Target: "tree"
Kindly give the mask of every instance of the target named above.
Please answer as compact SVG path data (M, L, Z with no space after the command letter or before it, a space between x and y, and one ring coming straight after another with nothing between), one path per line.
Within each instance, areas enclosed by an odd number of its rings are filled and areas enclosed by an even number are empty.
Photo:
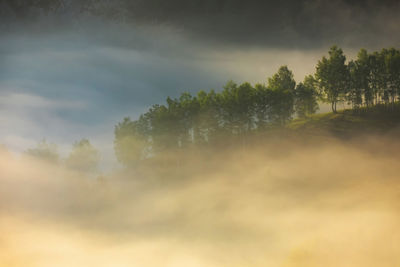
M185 133L183 123L183 115L178 101L167 97L167 106L163 105L153 105L150 109L145 115L149 120L152 152L155 153L165 150L170 149L174 149L178 148L181 144L182 137Z
M361 105L362 105L363 101L363 90L366 86L364 82L365 81L365 77L359 62L355 61L350 61L348 65L350 78L349 86L347 89L347 93L346 98L348 102L352 104L353 109L358 110ZM369 90L364 90L364 97L368 107L371 100L371 95Z
M298 116L302 118L315 113L319 108L317 100L317 92L315 86L316 81L312 75L308 75L310 76L306 76L303 83L299 83L296 87L295 94L295 110Z
M83 139L73 144L72 150L66 160L66 166L71 169L83 172L92 172L96 170L98 166L100 159L100 154L98 150L94 147L93 147L88 139Z
M262 129L266 128L270 119L271 105L271 90L270 90L264 85L260 84L256 84L255 87L254 113L256 120L257 129L261 130Z
M137 121L133 121L132 122L130 118L126 118L115 127L114 132L115 137L114 142L114 147L117 160L121 163L126 166L132 166L136 165L139 161L147 156L146 154L148 153L150 148L149 136L149 122L145 115L142 115Z
M269 121L275 124L284 125L287 121L291 119L294 112L294 101L296 82L295 82L293 73L285 66L281 66L278 71L278 72L268 79L268 88L269 92L267 93L269 98Z
M209 143L213 143L215 141L217 133L220 127L221 115L219 111L219 107L217 101L217 95L213 89L208 93L202 90L198 92L197 97L199 105L199 111L196 118L196 126L198 134L196 142L199 144Z
M393 105L399 92L400 88L400 52L393 48L387 49L382 50L382 54L385 66L385 71L386 82L387 88L385 89L388 101Z
M386 88L385 67L384 60L381 53L375 52L369 55L370 77L369 84L374 96L375 100L375 104L381 103L384 98L384 88Z
M224 129L229 132L233 134L241 135L245 133L251 129L253 125L253 116L254 90L252 86L248 83L244 83L239 86L235 83L233 81L229 81L225 86L223 91L218 96L218 103L221 109L222 120Z
M373 105L375 97L374 91L371 87L371 70L370 57L366 49L361 49L357 56L357 60L354 62L352 67L349 66L350 77L351 81L350 83L355 91L353 91L354 105L357 108L360 104L361 106L363 101L362 99L362 95L364 96L364 100L367 107ZM359 99L361 94L361 100Z
M281 66L278 70L278 72L268 79L268 88L274 90L287 91L292 92L295 90L296 82L295 82L293 73L289 70L287 66L285 65L286 66Z
M200 109L200 105L196 97L192 97L191 93L186 92L182 93L179 99L179 106L181 110L183 131L181 140L180 141L182 147L191 144L195 143L199 137L198 130L196 126L196 120Z
M55 164L59 162L59 156L57 147L55 144L46 142L46 140L42 140L44 141L39 142L35 148L28 149L25 153L30 157L46 162L50 163Z
M245 149L247 134L252 131L265 129L271 126L281 126L290 121L296 111L297 117L305 117L316 112L319 108L317 100L319 98L331 104L333 113L337 111L337 102L347 100L355 110L365 104L369 106L378 103L383 98L388 104L397 101L400 93L400 52L395 49L384 49L380 52L369 53L364 49L360 49L356 60L352 60L346 66L346 58L341 48L334 46L330 48L328 57L324 57L317 63L315 75L306 76L304 80L296 86L293 73L285 66L281 66L275 74L269 78L267 85L261 84L252 85L246 82L239 85L232 81L227 82L222 91L218 93L213 90L209 92L199 91L194 97L189 93L182 93L179 98L167 98L165 105L154 105L135 122L127 118L115 127L115 150L118 160L126 166L132 166L144 158L154 156L163 151L168 151L185 148L196 145L223 143L221 138L239 136Z
M332 112L336 113L337 109L336 107L338 102L342 100L349 82L349 76L348 69L345 63L346 58L342 50L336 46L332 46L329 52L329 58L323 57L318 63L316 67L316 72L315 76L318 82L320 88L324 94L325 98L323 99L327 102L331 103Z

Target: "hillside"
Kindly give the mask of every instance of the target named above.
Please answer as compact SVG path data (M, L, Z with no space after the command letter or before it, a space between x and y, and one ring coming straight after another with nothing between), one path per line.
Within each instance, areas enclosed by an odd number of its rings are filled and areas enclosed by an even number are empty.
M339 137L349 137L358 134L383 134L395 131L400 128L400 104L397 102L393 109L388 109L385 107L380 105L369 108L362 108L357 112L351 109L340 110L336 113L325 113L312 115L305 119L295 119L287 125L288 129L293 130L297 133L312 134L312 135L329 134Z

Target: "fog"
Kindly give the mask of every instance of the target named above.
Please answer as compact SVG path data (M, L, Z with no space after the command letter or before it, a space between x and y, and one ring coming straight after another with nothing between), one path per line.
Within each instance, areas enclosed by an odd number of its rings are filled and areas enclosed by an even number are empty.
M66 155L74 141L88 137L102 152L102 169L109 170L118 166L114 157L112 143L114 126L125 117L137 118L152 105L163 103L168 96L176 99L183 91L195 94L200 90L212 90L221 91L226 82L231 79L237 82L265 83L283 65L287 65L293 71L297 82L302 82L304 76L315 73L315 65L322 56L326 54L333 42L323 46L307 49L292 47L277 47L214 45L187 38L178 30L166 25L136 25L105 21L91 17L85 17L63 24L51 17L44 17L31 23L11 24L7 25L8 31L0 32L2 39L0 43L0 120L3 126L0 130L1 143L6 145L14 152L20 153L36 145L38 141L45 139L58 144L61 154ZM359 48L343 47L349 58L353 58ZM328 111L328 107L321 103L321 111Z
M283 48L254 48L242 49L230 47L208 46L182 37L177 30L164 27L135 26L115 23L93 22L94 18L85 20L75 27L55 24L47 19L23 27L12 26L9 32L1 33L0 52L0 120L4 126L0 130L1 143L5 144L15 152L21 152L33 146L40 140L45 139L58 144L62 154L66 154L73 142L82 138L89 138L101 151L103 155L111 155L113 151L111 144L114 126L126 116L136 118L153 104L162 104L168 96L176 98L183 92L196 93L200 90L221 90L228 80L234 80L239 83L247 81L254 83L266 83L268 77L274 74L281 65L287 64L294 72L297 81L302 81L305 75L314 73L316 61L327 52L328 46L312 50L287 49ZM104 157L103 165L106 170L116 166L114 157ZM348 48L346 52L353 53Z
M395 266L400 263L399 248L399 179L400 167L398 163L400 143L394 134L365 137L344 141L331 137L281 137L273 136L243 148L188 151L180 155L168 152L160 159L151 159L134 169L117 171L104 175L81 173L26 157L18 157L2 151L0 165L0 266L209 266Z
M390 0L351 1L347 0L267 1L252 0L170 1L148 0L42 1L0 0L0 266L101 266L169 266L174 267L219 266L352 266L396 266L400 264L399 203L400 144L398 132L384 135L358 136L345 140L315 132L305 136L290 137L274 132L251 136L246 145L231 146L220 144L213 148L191 148L186 151L167 151L127 169L119 164L114 154L114 127L127 116L135 120L152 105L164 103L166 97L177 98L183 92L197 93L200 89L221 91L227 80L264 84L283 64L293 71L296 82L301 82L306 75L315 73L315 65L334 43L343 48L348 60L353 59L361 47L371 51L398 45L399 2ZM99 153L97 171L75 171L68 162L72 145L87 138ZM57 159L54 164L29 157L28 153L39 141L50 146L57 143ZM331 107L321 103L320 113ZM75 157L75 165L82 163Z

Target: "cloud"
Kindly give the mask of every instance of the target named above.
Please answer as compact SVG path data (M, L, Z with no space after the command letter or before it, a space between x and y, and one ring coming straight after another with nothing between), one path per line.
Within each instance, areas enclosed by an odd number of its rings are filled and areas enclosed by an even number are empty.
M379 47L399 44L396 25L400 23L398 15L400 8L399 2L390 0L383 1L373 0L362 1L344 0L300 0L270 1L252 0L248 1L226 0L194 0L190 1L178 0L164 1L160 0L110 1L103 0L91 1L71 1L65 1L46 2L51 8L45 5L9 4L7 14L19 21L31 20L35 18L45 17L58 20L62 24L68 24L71 18L80 18L78 25L84 25L88 18L99 18L105 21L116 21L133 25L157 27L170 27L186 38L210 45L242 47L246 46L292 48L311 49L336 43L345 46L357 47L362 46Z
M174 151L167 155L169 164L162 164L157 160L145 163L135 171L120 171L107 175L102 181L91 179L85 174L72 172L60 166L55 166L25 158L16 160L0 152L0 250L1 266L131 266L133 262L143 266L315 266L346 266L350 260L352 266L397 266L400 261L398 238L399 211L398 176L400 169L398 162L400 143L396 135L387 136L375 135L368 138L358 136L351 140L341 141L329 138L299 137L295 140L283 137L267 138L244 151L241 147L224 150L216 148L206 152L179 154Z
M41 96L21 93L9 93L11 94L1 95L0 93L0 109L10 108L14 108L20 110L21 108L28 109L85 109L85 104L80 101L74 101L52 100L48 99ZM5 89L5 91L12 91L12 89L10 90Z
M44 138L59 145L62 153L67 154L73 141L88 137L101 151L105 160L101 166L110 166L110 162L115 162L113 155L113 130L115 125L126 116L137 117L151 105L163 102L168 95L175 97L185 90L195 91L220 86L230 77L219 76L218 70L207 68L208 63L198 61L199 53L193 53L191 57L176 56L179 49L175 39L164 38L168 47L158 45L152 34L145 36L141 33L131 32L133 40L149 45L142 47L115 45L116 41L122 43L124 35L118 34L115 42L95 38L87 38L82 34L67 33L49 34L38 36L18 32L6 35L0 46L0 120L3 126L0 132L0 140L14 151L22 152ZM112 31L108 29L102 33L108 37L113 36Z

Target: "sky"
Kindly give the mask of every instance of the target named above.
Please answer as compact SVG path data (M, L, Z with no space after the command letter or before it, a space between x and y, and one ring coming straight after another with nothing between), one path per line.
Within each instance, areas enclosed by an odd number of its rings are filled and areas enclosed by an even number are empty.
M227 81L263 83L282 65L287 65L293 71L298 82L307 74L313 74L317 62L333 44L338 44L349 58L354 57L359 49L377 50L398 45L400 40L400 35L398 31L400 4L396 1L315 0L299 1L178 0L165 1L159 0L84 0L0 0L0 142L15 152L22 152L44 139L57 144L62 155L68 153L72 143L82 138L87 138L102 151L104 161L111 167L115 162L113 151L113 130L115 125L125 117L136 118L153 104L163 103L167 96L176 97L186 91L194 93L201 89L208 90L213 89L220 90Z

